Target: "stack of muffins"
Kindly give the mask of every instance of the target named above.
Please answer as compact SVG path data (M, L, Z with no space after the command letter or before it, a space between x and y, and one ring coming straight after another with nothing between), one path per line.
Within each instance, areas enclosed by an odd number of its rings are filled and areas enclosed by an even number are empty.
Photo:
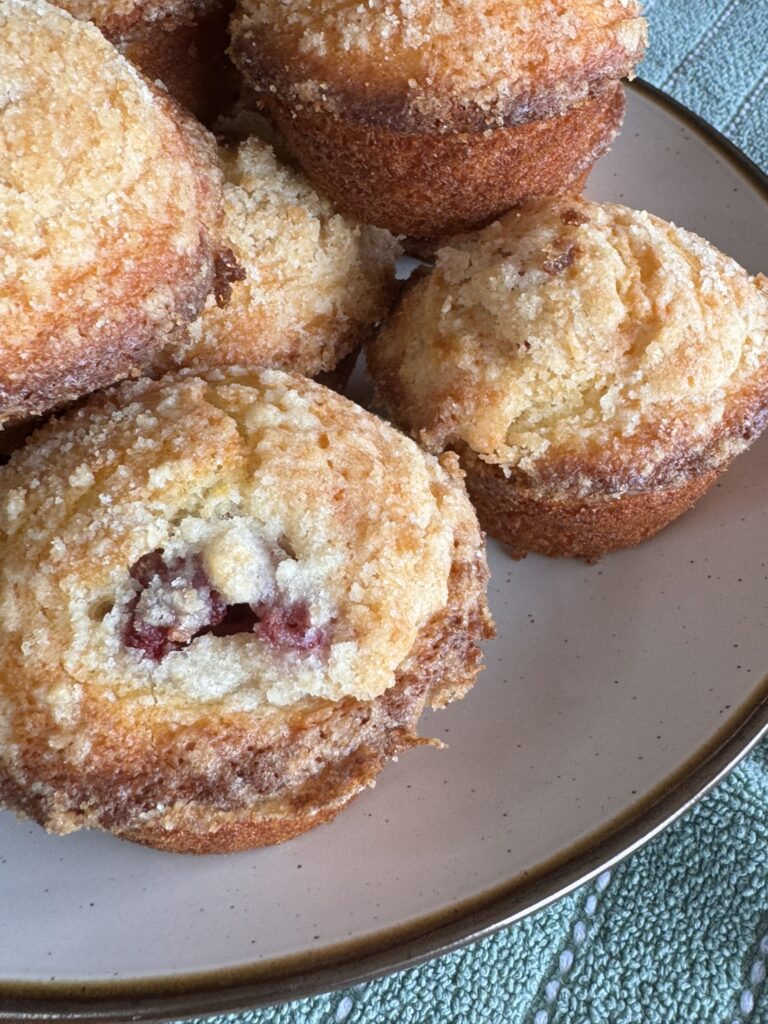
M466 0L240 0L239 5L195 0L0 0L0 445L10 456L0 478L0 801L56 832L92 826L160 849L226 852L285 840L336 815L399 751L419 743L418 716L466 694L480 668L480 642L492 634L482 527L519 556L532 551L591 559L648 537L685 510L760 431L768 414L768 288L699 238L645 213L586 201L579 194L588 172L619 131L624 105L621 83L644 54L645 26L636 0ZM380 403L413 440L337 394L362 343ZM434 257L399 294L394 265L404 246Z

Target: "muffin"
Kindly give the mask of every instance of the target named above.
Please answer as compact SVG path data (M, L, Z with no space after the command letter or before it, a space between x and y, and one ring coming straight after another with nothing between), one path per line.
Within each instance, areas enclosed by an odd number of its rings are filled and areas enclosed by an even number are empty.
M204 123L209 124L233 98L237 89L236 75L225 53L229 42L228 24L233 0L99 0L56 0L56 4L80 20L93 22L115 46L151 80L162 82L172 96Z
M768 283L763 275L754 278L699 237L643 212L568 196L553 202L531 201L475 236L439 250L435 272L414 285L370 348L369 365L385 407L431 451L457 450L483 527L519 556L531 551L595 560L608 551L642 542L686 510L764 427L768 408Z
M430 239L479 225L527 197L560 193L584 179L594 160L606 150L621 124L624 104L619 78L632 74L645 49L646 31L637 0L577 0L567 5L538 0L490 5L473 0L458 5L444 0L372 0L365 4L341 0L240 0L233 17L231 54L247 82L262 98L313 184L332 199L338 209L398 233Z
M334 370L359 344L390 307L396 291L394 264L401 247L385 230L359 224L335 212L327 200L317 195L301 173L278 162L270 145L253 137L235 147L220 149L225 175L223 232L241 269L241 279L233 283L227 305L221 308L211 296L200 318L191 327L189 339L179 346L174 361L177 366L222 367L241 364L290 370L310 376Z
M176 345L212 290L223 299L234 263L220 240L221 175L212 139L170 100L149 86L129 62L119 55L98 30L39 0L0 0L0 95L7 99L0 108L0 160L4 186L0 194L0 234L3 256L0 269L0 425L28 418L128 375L136 375L159 362L165 349Z
M431 458L382 421L313 381L276 371L239 370L122 383L41 429L0 471L0 800L58 833L91 826L162 849L203 853L228 851L279 842L329 819L374 778L387 758L419 743L416 724L424 705L441 706L465 694L480 667L479 641L491 632L485 597L487 575L482 538L454 456Z

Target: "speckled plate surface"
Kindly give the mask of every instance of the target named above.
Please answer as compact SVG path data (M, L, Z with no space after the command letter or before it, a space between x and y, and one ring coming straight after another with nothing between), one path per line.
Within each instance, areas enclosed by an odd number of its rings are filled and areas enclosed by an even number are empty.
M335 822L281 847L226 857L188 858L149 851L96 833L55 838L3 811L0 821L0 1018L67 1017L96 1020L176 1017L262 1003L341 985L417 961L493 929L554 898L647 839L680 812L743 754L768 725L766 618L768 582L768 436L742 457L694 510L642 548L612 556L594 567L533 557L517 564L491 543L491 604L500 637L487 647L487 669L466 701L425 720L423 730L450 743L448 750L416 749L386 769L375 790L366 792ZM623 135L591 177L590 195L642 207L697 231L755 272L765 258L768 218L765 181L683 113L644 89L632 88Z

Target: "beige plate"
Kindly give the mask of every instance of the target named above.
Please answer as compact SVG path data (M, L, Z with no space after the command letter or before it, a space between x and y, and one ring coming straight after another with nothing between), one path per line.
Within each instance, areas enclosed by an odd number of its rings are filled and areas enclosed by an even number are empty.
M768 722L766 637L768 436L739 461L696 509L644 547L610 557L596 567L532 557L515 564L491 544L491 603L500 637L487 648L487 668L467 700L425 721L423 730L449 742L449 750L417 749L386 769L380 781L335 822L280 848L226 857L187 858L145 850L96 833L56 838L0 813L0 1016L114 1020L183 1016L283 999L360 980L419 960L481 935L555 898L648 839L694 800L756 741ZM646 208L703 234L754 272L760 269L768 228L765 178L690 116L645 88L632 88L624 134L590 179L590 195Z

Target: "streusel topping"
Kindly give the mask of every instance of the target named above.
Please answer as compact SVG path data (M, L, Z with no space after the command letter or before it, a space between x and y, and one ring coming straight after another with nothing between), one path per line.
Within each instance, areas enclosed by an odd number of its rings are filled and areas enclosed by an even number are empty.
M317 384L279 372L225 371L122 385L45 429L0 472L3 498L0 519L0 662L23 661L28 678L62 683L63 700L91 683L119 694L130 689L170 708L211 701L235 708L291 704L306 696L371 698L387 690L424 624L445 607L452 562L475 560L481 537L451 456L441 465L383 422Z
M130 307L131 315L164 331L169 321L184 320L184 311L176 308L178 291L191 276L204 229L215 230L219 201L211 196L213 180L202 179L197 136L180 128L168 107L127 60L123 59L93 25L86 25L41 0L0 0L0 341L0 406L4 390L35 386L35 377L61 365L63 374L100 356L87 348L90 336L109 333L106 326ZM40 366L40 348L45 347L45 366Z

